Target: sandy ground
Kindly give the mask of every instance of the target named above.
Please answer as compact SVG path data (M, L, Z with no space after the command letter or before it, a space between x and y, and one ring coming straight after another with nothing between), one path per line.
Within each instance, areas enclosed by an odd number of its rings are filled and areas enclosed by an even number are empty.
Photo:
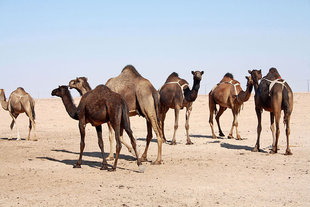
M38 142L26 141L28 120L24 114L17 119L23 140L8 140L11 134L9 127L11 119L7 111L0 109L0 206L145 206L310 206L310 120L309 116L310 108L310 93L296 93L294 99L294 109L291 121L291 147L293 156L284 156L286 142L284 126L281 120L281 131L279 145L279 153L274 155L268 154L272 139L269 124L269 113L263 112L263 126L261 142L261 147L265 152L255 153L251 151L256 141L256 131L257 121L254 109L253 94L249 101L245 103L239 119L239 128L243 141L224 138L212 139L208 122L209 114L207 96L199 96L194 104L190 122L190 134L194 145L185 145L186 141L184 125L185 111L181 110L180 124L177 136L178 145L174 146L163 144L163 165L155 166L145 162L146 169L144 173L140 173L132 155L123 147L116 172L100 171L101 160L95 130L92 126L88 125L86 133L86 146L81 169L73 169L72 166L78 158L80 137L76 121L68 117L60 98L42 99L36 100L37 128ZM145 146L146 127L145 120L141 117L131 117L131 123L132 129L137 140L140 156ZM221 121L224 133L228 135L231 126L232 118L231 111L227 110L222 116ZM174 112L169 110L166 121L166 135L169 141L173 133L174 117ZM156 139L152 139L148 155L149 160L155 160L157 155L157 146ZM109 152L108 135L107 127L103 126L104 132L105 152ZM130 142L126 134L125 141ZM215 130L218 135L217 126Z

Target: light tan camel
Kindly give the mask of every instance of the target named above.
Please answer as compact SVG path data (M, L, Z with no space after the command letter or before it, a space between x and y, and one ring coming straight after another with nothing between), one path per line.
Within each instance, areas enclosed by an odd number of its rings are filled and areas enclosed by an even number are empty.
M88 92L92 90L88 82L88 79L85 77L77 77L77 78L70 81L69 84L70 89L75 88L80 94L82 96ZM110 121L107 122L107 123L109 127L109 134L110 148L110 152L108 158L107 156L107 160L112 160L114 159L113 152L113 139L114 135L113 133L114 131L112 126L111 125ZM135 155L133 150L131 146L127 143L124 140L122 135L121 134L120 139L121 143L125 145L127 147L128 151L134 155Z
M17 89L10 94L8 101L6 101L6 98L5 93L3 89L0 89L0 98L1 104L3 109L9 111L10 116L12 117L12 121L10 127L12 131L13 128L15 123L17 131L17 140L21 140L20 136L19 131L16 120L19 114L24 113L24 111L29 118L29 130L27 140L30 140L30 133L33 125L34 131L33 141L37 141L36 133L35 114L34 105L35 107L35 102L31 96L23 89L24 88L18 87Z
M261 125L261 116L263 109L270 112L270 120L271 124L270 128L272 132L273 140L272 149L269 153L277 153L278 147L278 141L280 133L279 125L281 116L281 111L284 110L284 119L283 121L286 126L287 147L286 150L285 155L292 155L289 144L290 126L290 118L293 108L293 93L290 87L286 81L282 79L276 68L270 68L268 74L262 78L261 69L257 70L248 71L251 75L253 79L254 83L255 93L255 108L257 116L258 121L257 132L257 139L256 144L253 150L255 152L260 151L260 136L262 128ZM274 120L276 125L276 130L275 132ZM261 79L262 79L260 83L257 82Z
M253 86L253 81L251 77L252 76L246 77L247 81L247 86L246 91L243 91L238 81L234 80L232 74L227 73L219 83L210 91L209 96L209 107L210 113L209 122L211 129L213 138L217 138L214 132L213 125L213 114L216 112L216 119L219 130L219 136L225 136L222 131L220 125L219 121L220 117L227 108L231 108L233 115L233 120L232 127L228 136L228 138L233 138L233 130L235 126L236 128L237 140L242 139L238 131L238 115L244 102L248 101L250 97ZM216 104L219 104L220 106L219 112L217 114L216 111Z
M160 92L160 112L162 128L164 137L165 137L164 132L164 123L166 114L169 109L170 108L175 110L175 119L174 132L171 144L174 145L176 144L176 132L178 128L179 111L185 107L186 107L186 122L185 126L187 137L187 145L193 144L189 136L189 118L191 113L192 107L193 102L196 100L200 86L200 82L202 78L204 71L192 71L194 81L193 86L191 91L188 83L186 80L179 78L178 74L174 72L170 74L165 83L160 89L159 94Z

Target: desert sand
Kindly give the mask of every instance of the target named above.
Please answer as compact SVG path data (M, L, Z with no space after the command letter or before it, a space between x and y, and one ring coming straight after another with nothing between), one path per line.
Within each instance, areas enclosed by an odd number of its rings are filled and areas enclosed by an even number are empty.
M263 127L261 139L261 147L264 152L252 152L256 139L257 120L254 108L253 93L249 101L245 103L239 118L239 130L243 140L227 139L232 120L232 114L230 110L226 111L221 118L222 129L227 137L212 139L209 122L208 96L200 95L194 103L190 121L190 136L195 145L186 145L185 122L185 110L181 111L177 136L177 145L173 146L167 144L163 144L163 164L158 166L153 165L149 162L145 163L146 168L144 173L140 173L133 157L123 145L116 172L100 171L101 160L95 128L87 124L86 133L86 145L83 158L82 168L78 169L71 168L78 158L80 138L77 121L71 119L66 112L60 98L36 99L36 117L38 141L26 141L28 130L28 119L24 113L17 119L22 140L16 141L16 130L13 131L13 140L7 140L12 134L9 127L11 119L7 111L0 109L0 206L163 206L310 206L310 104L310 93L294 93L294 108L291 119L291 134L290 143L293 156L284 156L286 145L285 129L281 119L281 130L278 154L269 154L269 150L272 143L272 136L269 127L269 112L263 112ZM130 117L132 129L137 140L140 156L145 148L146 126L144 117ZM174 122L174 110L169 110L165 124L165 133L169 141L172 137ZM150 145L148 156L149 160L155 160L157 155L157 144L155 136ZM103 125L103 132L106 156L109 149L107 125ZM127 134L124 139L129 143ZM215 125L216 135L219 129ZM77 104L79 99L74 99Z

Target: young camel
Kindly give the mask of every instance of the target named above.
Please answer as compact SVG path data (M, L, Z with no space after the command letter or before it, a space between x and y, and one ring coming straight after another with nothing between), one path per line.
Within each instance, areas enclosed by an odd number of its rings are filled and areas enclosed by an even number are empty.
M103 85L99 85L94 89L83 95L77 108L73 102L72 97L68 89L68 86L60 86L52 91L51 95L61 97L62 100L67 112L71 118L79 121L79 126L81 139L80 146L80 153L78 161L74 166L74 168L81 168L82 156L85 145L85 128L87 123L91 124L96 128L98 139L99 148L100 148L103 160L101 170L108 170L107 162L104 156L104 146L102 138L102 129L101 124L108 122L110 122L115 132L116 146L116 156L113 167L108 171L115 171L120 152L122 146L120 141L120 137L123 133L124 128L130 138L132 146L135 152L138 166L142 165L136 149L136 141L132 134L128 113L128 107L126 103L119 94L113 92L107 87Z
M16 120L19 114L24 113L29 117L29 130L27 140L30 140L30 135L32 127L33 125L34 131L33 141L37 141L36 133L35 112L34 108L35 104L34 100L22 87L18 87L15 91L13 91L9 97L8 101L6 101L6 98L5 93L3 89L0 89L0 98L1 104L3 109L9 111L10 116L12 117L12 121L10 127L12 131L13 128L15 123L17 131L17 140L21 140Z
M256 70L248 71L251 75L253 79L254 83L255 93L255 108L257 116L258 121L257 132L257 141L255 146L253 150L255 152L260 151L260 136L262 128L261 125L261 114L263 111L263 109L270 112L270 120L271 124L270 128L272 132L273 140L272 148L270 153L277 153L278 147L278 141L280 133L279 126L281 115L281 111L284 110L284 123L286 126L287 148L286 149L285 155L292 155L289 144L290 126L290 118L293 108L293 93L290 87L286 81L282 79L276 68L270 68L268 74L262 78L261 70ZM275 131L274 124L274 120L276 123L276 129ZM261 82L259 84L258 82L261 78Z
M253 86L253 81L251 77L252 76L246 77L247 81L247 86L246 91L243 91L238 81L234 80L233 75L228 72L219 83L210 91L209 96L209 107L210 113L209 122L211 129L213 138L217 138L214 132L213 125L213 114L216 114L215 120L216 119L219 130L219 136L225 136L222 131L220 125L220 120L219 122L220 117L227 108L231 108L233 115L233 120L232 127L228 136L229 139L233 137L233 130L236 126L236 136L237 134L236 140L241 140L242 139L238 131L238 115L244 102L248 101L250 97ZM217 114L216 108L216 104L219 104L220 106L219 112Z
M188 82L186 80L179 78L178 74L174 72L170 74L165 83L159 90L160 96L160 111L161 121L164 139L165 138L164 131L164 124L165 118L167 111L171 108L175 110L175 121L173 139L172 137L171 145L176 145L176 132L178 128L179 111L185 107L186 107L186 122L185 126L187 137L187 145L193 144L189 136L189 119L192 109L192 103L196 100L200 86L200 82L202 78L204 71L192 71L194 82L192 89L190 90Z
M77 78L70 81L69 84L70 89L74 88L78 91L81 96L92 90L88 82L88 79L85 77L77 77ZM109 132L110 150L109 156L105 159L109 160L113 160L114 159L113 152L113 138L114 138L113 134L113 130L109 130L112 129L113 129L110 123L111 122L108 122ZM120 140L122 144L123 144L127 147L128 151L134 155L134 153L132 149L129 144L128 144L124 141L123 136L120 136Z

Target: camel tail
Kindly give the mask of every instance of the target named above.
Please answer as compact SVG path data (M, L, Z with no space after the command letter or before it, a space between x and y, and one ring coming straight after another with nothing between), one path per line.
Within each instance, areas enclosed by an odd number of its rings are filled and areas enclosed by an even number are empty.
M284 119L283 121L285 125L287 122L288 116L291 114L290 107L289 99L288 90L286 87L284 87L282 93L282 105L284 112Z
M156 91L153 91L152 94L153 97L155 110L156 114L157 122L160 123L160 119L159 114L160 103L158 97L158 95ZM160 126L159 128L161 128Z
M123 99L121 99L122 108L122 112L121 123L122 123L125 130L126 131L131 131L130 124L129 115L129 111L128 106L125 100Z

